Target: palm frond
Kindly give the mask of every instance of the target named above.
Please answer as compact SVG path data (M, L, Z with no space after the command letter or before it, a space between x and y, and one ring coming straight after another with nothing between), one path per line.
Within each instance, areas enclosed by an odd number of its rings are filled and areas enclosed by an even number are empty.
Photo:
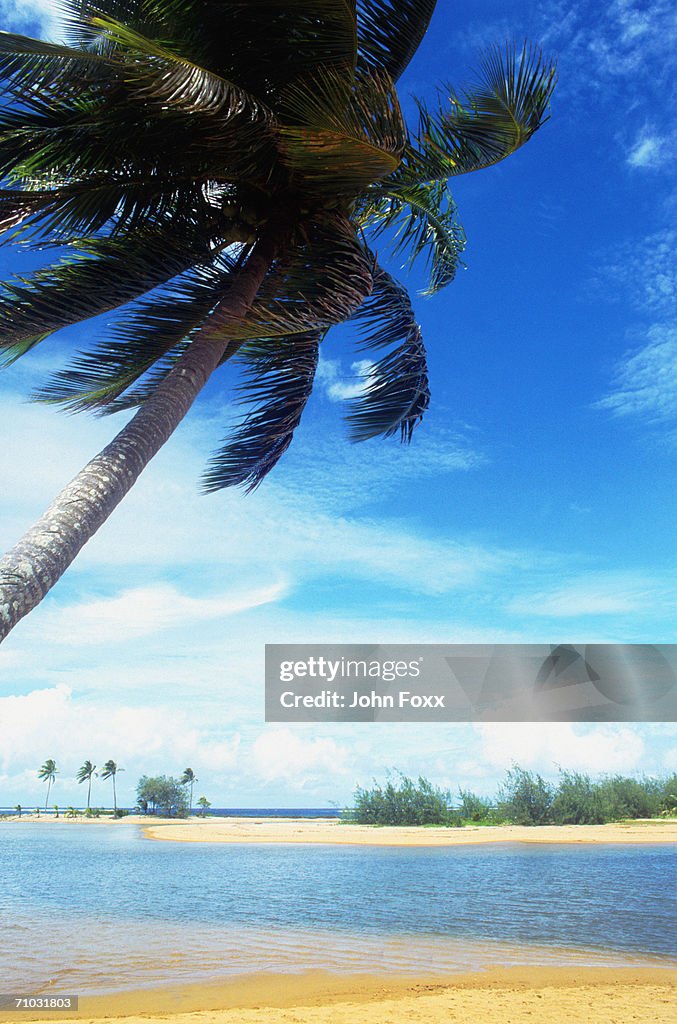
M91 19L92 28L113 45L111 63L120 65L120 73L124 80L133 87L131 94L142 102L159 103L163 109L176 108L190 114L198 113L216 115L222 123L235 116L245 114L251 118L264 121L273 121L273 115L263 102L236 84L178 55L156 41L145 37L131 28L111 18L99 16Z
M510 155L527 142L544 121L556 79L555 69L538 50L531 49L525 44L520 51L513 45L490 50L481 64L480 77L475 87L460 96L449 88L449 106L432 112L419 100L419 122L418 131L404 153L402 163L392 180L399 183L424 182L467 173L493 165Z
M428 408L430 396L428 381L426 355L420 329L416 321L407 291L379 266L374 277L374 288L370 297L351 319L359 328L361 349L379 348L393 344L398 346L370 366L363 395L353 401L347 417L351 441L362 441L378 435L391 436L399 431L402 442L409 442L416 426Z
M180 221L200 214L217 213L208 186L158 178L152 174L147 181L135 180L94 178L83 182L75 182L48 190L0 190L0 232L12 227L22 227L6 239L13 242L18 235L47 236L54 242L68 243L95 234L108 225L112 233L123 231L131 232L160 222L170 215Z
M32 94L64 95L72 98L81 94L91 80L107 74L109 69L106 60L98 54L83 50L51 43L14 33L0 32L0 80L5 91L17 100L30 101Z
M92 34L87 22L101 16L118 20L139 33L170 46L183 57L235 82L264 101L271 100L300 73L305 73L316 67L338 64L355 64L357 44L354 0L179 0L147 0L136 4L128 0L99 0L83 4L82 15L75 9L70 20L73 41L91 44Z
M196 264L210 262L209 237L199 240L167 225L136 232L133 237L108 238L82 243L79 254L37 271L30 278L18 277L1 285L0 292L0 348L10 348L33 336L45 336L63 327L83 321L123 305L177 276Z
M239 400L255 404L255 409L247 414L236 429L234 434L211 458L204 476L204 489L209 492L230 486L243 486L247 492L254 490L276 464L289 446L311 393L318 361L318 349L323 331L258 340L254 352L251 346L245 367L245 380L239 391Z
M360 223L375 236L387 230L393 231L392 243L395 254L407 253L410 264L422 255L429 267L430 280L425 294L433 294L453 281L459 267L466 240L464 231L456 216L456 208L446 182L435 182L405 185L391 190L377 186L366 193L363 206L359 214Z
M72 411L93 410L106 414L138 406L148 399L205 322L216 305L227 293L234 261L223 255L216 265L187 275L147 299L135 303L122 313L117 323L107 330L105 339L91 350L79 353L68 367L55 373L32 397L37 401L62 404Z
M406 130L392 80L382 72L352 74L346 69L339 70L327 68L298 81L285 92L281 108L286 121L278 130L279 144L283 158L294 174L308 187L320 193L354 193L376 180L392 173L398 168L406 142Z
M418 48L429 25L437 0L357 0L359 60L362 65L384 69L395 82L401 76Z
M344 321L360 306L372 288L373 258L358 238L350 221L337 215L318 219L309 225L307 239L292 247L285 257L277 261L264 281L247 317L230 325L229 331L234 341L279 336L324 329Z

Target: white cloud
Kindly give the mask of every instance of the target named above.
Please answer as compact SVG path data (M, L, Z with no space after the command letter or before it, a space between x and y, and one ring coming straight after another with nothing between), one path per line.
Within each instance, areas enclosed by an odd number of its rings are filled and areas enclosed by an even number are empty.
M480 742L476 760L493 774L508 769L514 762L525 768L549 776L554 774L556 767L595 774L621 772L625 774L630 773L641 765L645 744L633 727L624 725L584 726L567 723L489 723L474 726Z
M61 39L62 19L59 0L0 0L0 17L4 31L20 31L24 32L29 29L39 32L40 37L51 39Z
M374 363L369 360L359 360L351 363L351 372L348 376L342 371L340 361L321 358L318 367L316 378L317 382L323 387L328 398L332 401L338 402L361 397L369 386Z
M677 328L656 325L648 331L649 342L639 349L626 354L616 367L609 394L596 403L596 407L608 409L618 415L626 416L630 415L639 416L650 421L664 421L677 417Z
M612 252L597 254L595 259L598 281L606 299L630 302L640 309L648 312L674 314L677 297L677 262L674 255L677 250L677 230L664 229L642 238L636 238L615 246Z
M182 593L175 587L167 584L158 584L124 591L117 596L49 609L42 619L40 632L42 640L70 646L104 644L116 641L121 642L169 629L185 631L195 627L196 623L225 618L278 600L287 592L284 583L274 583L257 589L240 591L196 598Z
M240 740L234 729L230 736L211 737L205 725L197 726L195 716L178 708L168 708L159 701L135 707L104 700L96 704L76 696L70 686L62 684L53 687L0 698L0 771L7 777L6 792L18 794L17 800L31 796L38 803L45 787L37 779L37 769L49 756L56 760L59 773L52 802L82 802L82 792L73 777L85 758L99 764L112 757L126 772L120 776L118 790L130 800L140 774L180 774L189 763L200 777L201 769L218 774L231 771L237 762ZM100 780L93 795L93 803L104 801L95 792L104 793Z
M309 740L289 728L273 728L263 732L253 744L252 753L252 767L265 783L282 782L293 790L300 790L328 779L333 787L341 782L339 777L346 774L347 749L331 738L317 737Z
M638 168L656 168L661 166L664 158L665 140L659 136L642 136L635 144L629 153L627 158L627 162L631 167Z
M584 578L570 581L559 587L519 597L509 603L509 610L513 613L555 618L576 618L588 616L635 614L650 610L659 602L663 604L670 599L667 588L663 588L655 581L620 575L600 576L589 575Z

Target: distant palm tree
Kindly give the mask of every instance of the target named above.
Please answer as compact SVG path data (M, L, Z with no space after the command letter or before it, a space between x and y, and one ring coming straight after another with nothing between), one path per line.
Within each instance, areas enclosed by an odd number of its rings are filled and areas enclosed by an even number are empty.
M116 763L112 760L108 760L103 767L100 777L104 780L111 778L112 779L114 802L114 812L117 816L116 789L116 774L120 771L124 771L124 769L118 767Z
M92 779L96 774L95 770L96 766L90 761L87 759L77 773L76 778L79 784L88 781L88 786L87 809L89 812L90 808L91 789Z
M56 763L54 759L48 759L38 771L38 778L42 781L47 781L48 785L47 794L45 802L45 811L47 808L50 791L52 783L55 781L55 777L58 772L56 767Z
M186 768L180 781L181 785L190 785L190 790L189 813L192 809L193 788L196 782L199 781L191 768Z

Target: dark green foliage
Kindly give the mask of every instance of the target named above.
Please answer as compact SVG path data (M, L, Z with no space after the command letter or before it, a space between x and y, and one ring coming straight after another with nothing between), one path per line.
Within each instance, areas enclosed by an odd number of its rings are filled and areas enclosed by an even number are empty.
M554 796L553 787L540 776L515 765L507 772L505 781L501 787L498 804L508 821L523 825L540 825L548 823L551 819L551 808Z
M593 783L588 775L575 772L561 771L559 784L550 809L552 823L558 824L599 824L611 820L608 816L609 809L602 796L599 784Z
M584 773L562 770L557 784L550 783L537 774L514 765L507 773L495 803L461 787L454 807L450 794L437 788L425 778L419 778L417 783L401 775L399 785L389 781L384 787L376 783L371 789L356 788L353 808L344 814L345 820L374 825L434 825L459 826L472 823L530 825L601 824L620 820L677 815L677 774L664 779L635 779L618 775L594 780Z
M361 824L384 825L445 825L449 823L449 807L451 800L450 794L432 785L427 779L420 777L417 782L404 776L400 776L398 785L389 780L383 788L377 783L369 790L358 787L355 792L352 811L347 815L348 820Z
M145 813L156 814L163 817L186 817L188 812L185 789L179 781L174 778L162 775L158 777L152 777L142 776L137 786L137 799L139 806Z
M494 49L484 57L475 87L461 93L448 89L434 108L420 102L418 128L407 129L394 86L424 37L436 0L66 0L62 1L69 18L66 46L0 32L0 85L8 102L0 113L0 232L35 248L69 246L69 256L0 287L0 349L11 362L68 325L112 312L103 336L43 386L35 397L77 409L113 412L146 403L187 348L227 302L229 286L256 242L268 234L284 239L249 313L217 326L222 339L231 342L222 361L252 343L245 387L239 392L254 408L208 465L206 488L258 485L288 447L310 394L318 345L330 327L348 320L375 293L367 317L378 318L377 335L390 330L393 348L380 356L349 416L352 440L395 435L407 443L429 404L424 343L405 291L378 270L369 243L381 233L398 256L428 261L431 292L452 282L465 242L447 179L503 160L527 140L545 119L555 72L535 50Z
M598 785L599 791L607 821L631 818L650 818L658 815L662 809L661 792L661 784L655 780L645 778L641 780L616 775L602 780Z
M500 818L496 809L489 800L483 798L468 790L459 789L459 804L457 808L457 812L461 821L466 822L475 822L496 823Z

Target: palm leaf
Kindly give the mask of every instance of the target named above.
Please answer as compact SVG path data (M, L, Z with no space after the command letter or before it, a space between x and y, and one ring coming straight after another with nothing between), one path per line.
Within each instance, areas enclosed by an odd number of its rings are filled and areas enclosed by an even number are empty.
M69 366L53 375L32 397L37 401L63 404L72 411L88 409L107 414L143 404L167 374L228 289L233 261L222 255L217 265L188 275L154 295L129 307L102 342L89 351L81 352ZM138 387L128 390L140 381Z
M174 53L154 40L149 39L125 25L113 19L99 16L91 19L92 27L113 45L111 58L113 63L119 62L121 75L133 86L132 95L144 102L158 102L163 108L174 107L191 114L199 113L217 115L222 123L235 116L245 114L254 120L273 121L272 112L258 99L234 83Z
M490 50L481 65L479 81L475 87L461 96L449 88L449 107L432 112L419 100L419 128L413 140L404 153L401 166L393 176L393 182L408 184L442 179L488 167L506 158L523 145L544 122L556 79L555 69L537 50L529 49L525 44L520 52L514 45Z
M347 418L350 428L350 440L361 441L379 435L387 437L399 432L402 442L409 442L415 428L428 407L430 396L428 383L426 355L419 326L416 322L407 291L379 266L374 277L374 288L370 297L352 318L359 328L361 349L378 348L393 344L398 346L371 365L362 396L352 402Z
M209 249L209 237L196 239L173 224L134 233L133 237L108 238L85 243L79 248L85 255L72 257L38 271L29 278L18 277L2 284L0 294L0 348L12 348L26 339L38 335L44 336L66 326L80 322L125 304L184 272L195 264L209 261L213 256Z
M162 41L176 50L179 39L182 57L233 81L266 102L270 101L300 73L306 73L314 68L336 64L356 64L356 22L353 0L217 0L144 0L143 4L111 0L101 0L96 3L86 3L82 18L74 13L71 30L74 39L87 41L92 38L87 26L88 19L103 16L115 19L152 39Z
M325 329L346 320L362 303L372 288L373 258L357 237L353 224L338 215L315 219L307 225L308 238L290 249L283 259L277 261L265 279L247 317L229 326L234 341L281 336Z
M369 67L375 67L386 71L395 82L402 75L420 44L426 31L436 5L437 0L357 0L358 28L358 40L360 63Z
M423 255L429 266L430 278L426 294L432 294L449 284L454 278L461 263L460 258L465 246L465 234L456 217L456 209L446 183L433 181L429 183L404 185L388 190L377 186L366 194L364 205L359 216L361 223L375 235L387 230L393 231L393 247L396 254L407 251L410 264Z
M280 150L285 161L295 175L302 179L304 186L321 193L355 193L375 180L392 173L398 168L406 142L406 131L392 81L386 74L378 72L353 76L345 70L325 69L297 82L285 92L281 107L286 122L278 130Z
M257 406L241 421L233 436L212 456L204 476L204 489L209 492L229 486L243 486L247 492L254 490L276 464L289 446L311 393L318 360L318 348L323 332L318 331L270 339L262 339L254 346L249 345L244 383L239 390L240 400Z

